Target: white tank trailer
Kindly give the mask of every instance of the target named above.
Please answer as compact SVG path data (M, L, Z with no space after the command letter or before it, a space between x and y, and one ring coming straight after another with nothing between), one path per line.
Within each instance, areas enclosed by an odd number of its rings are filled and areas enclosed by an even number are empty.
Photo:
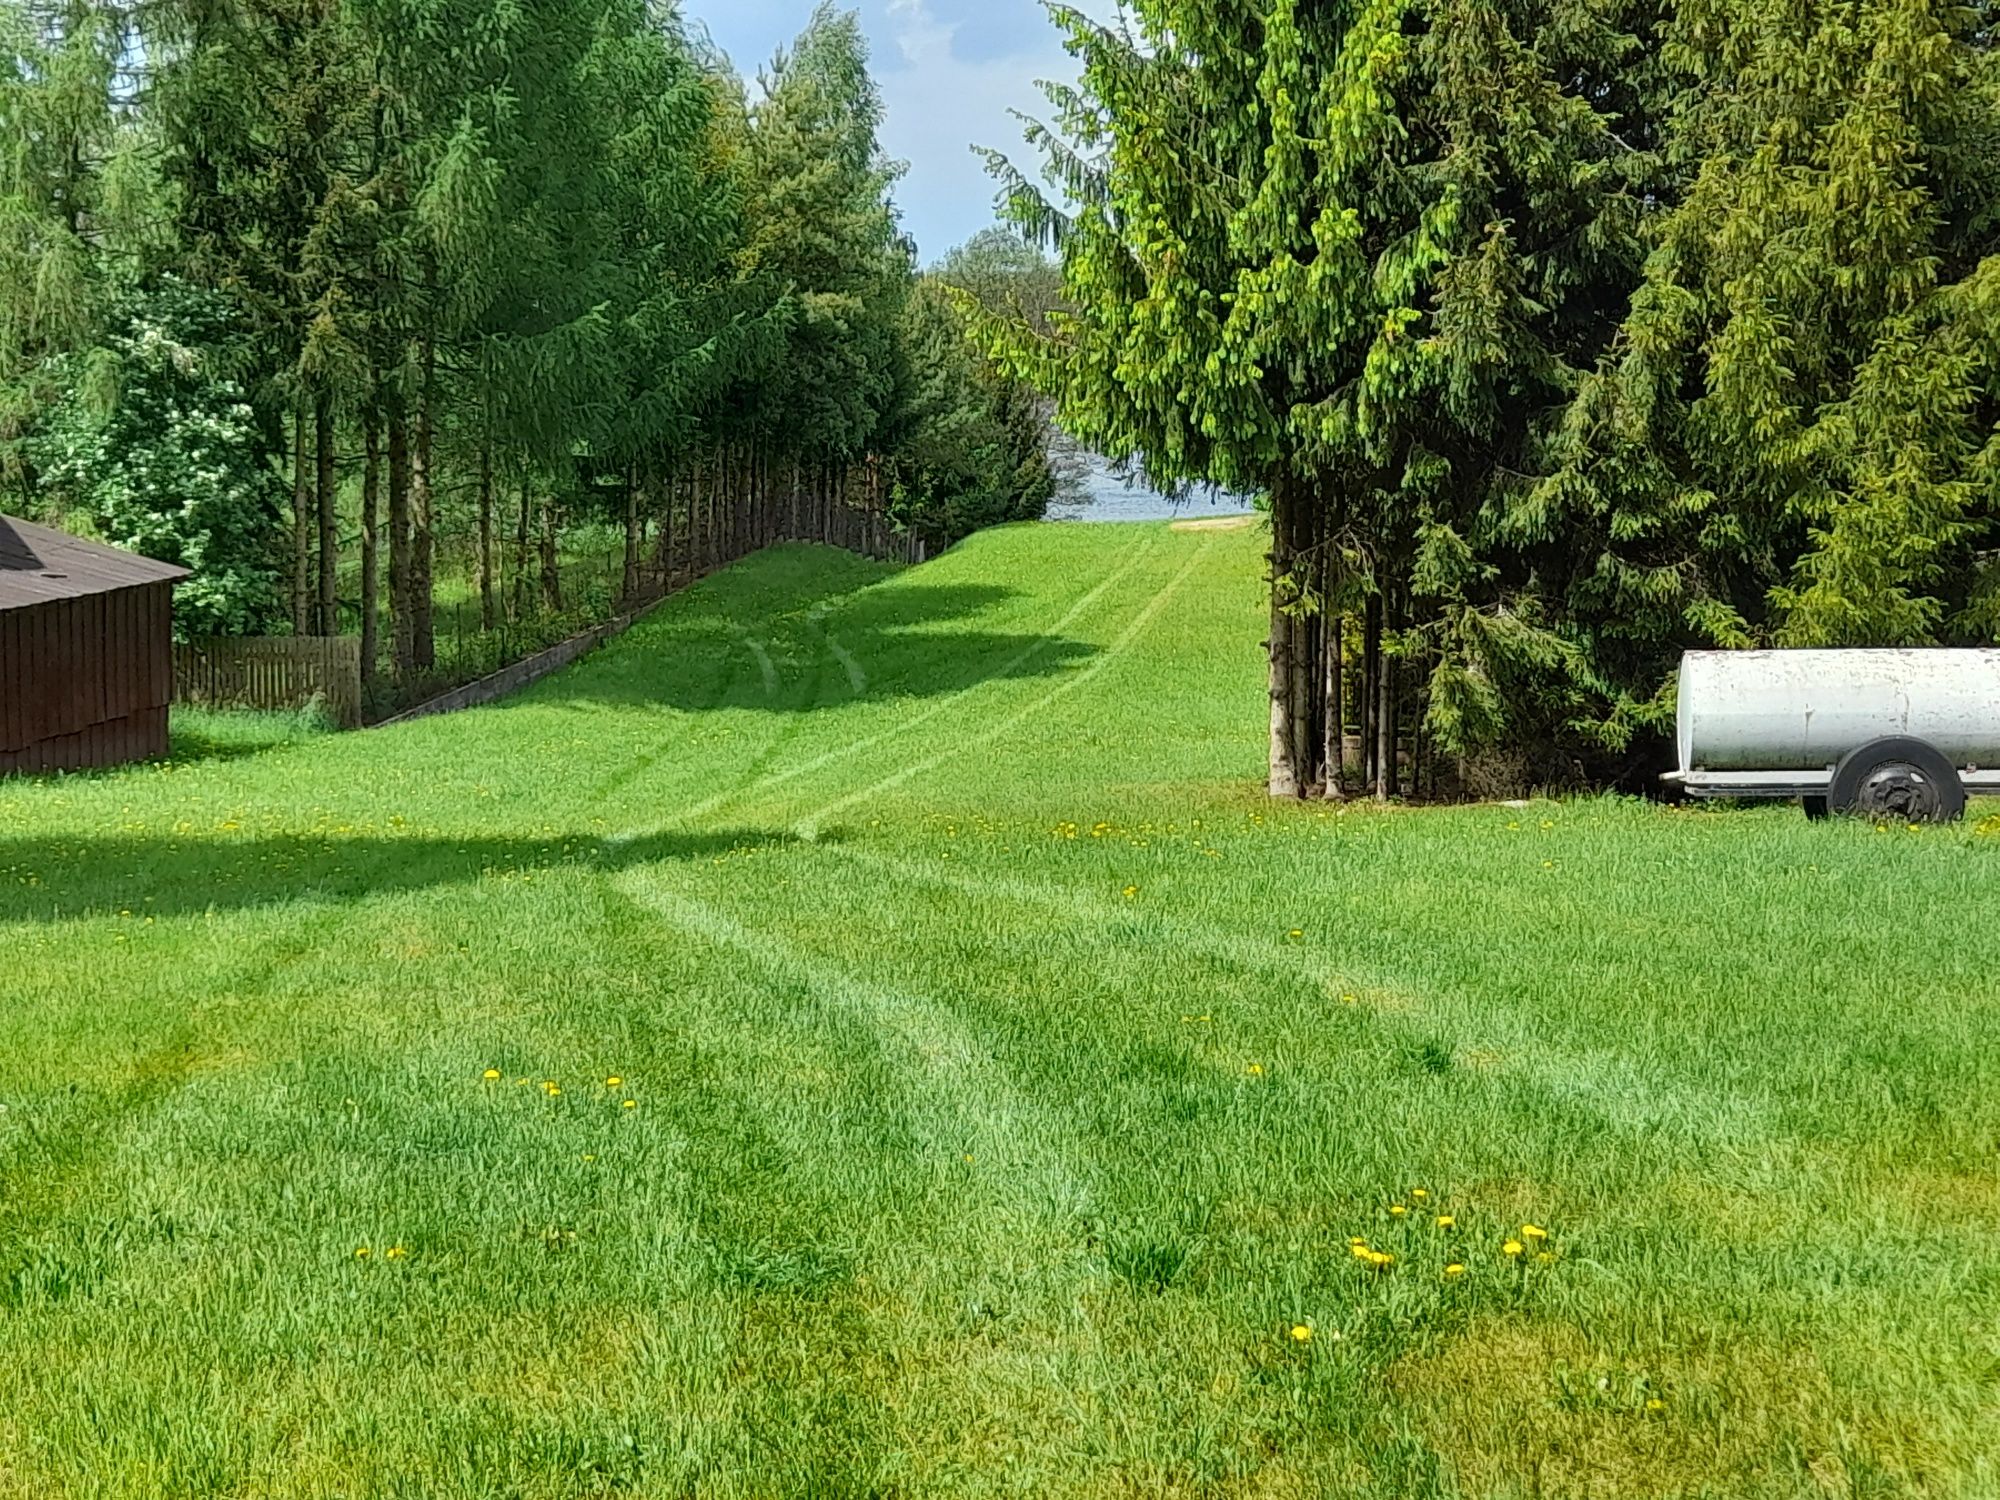
M1968 791L2000 792L2000 649L1838 649L1688 652L1680 667L1678 694L1678 770L1666 775L1694 797L1801 799L1809 817L1835 811L1905 822L1950 821L1962 816Z

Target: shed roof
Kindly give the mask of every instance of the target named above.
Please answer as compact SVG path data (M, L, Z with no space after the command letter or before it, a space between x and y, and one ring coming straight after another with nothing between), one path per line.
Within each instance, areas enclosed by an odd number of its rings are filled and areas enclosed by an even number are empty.
M137 554L0 514L0 611L180 579L190 576L187 569L151 560Z

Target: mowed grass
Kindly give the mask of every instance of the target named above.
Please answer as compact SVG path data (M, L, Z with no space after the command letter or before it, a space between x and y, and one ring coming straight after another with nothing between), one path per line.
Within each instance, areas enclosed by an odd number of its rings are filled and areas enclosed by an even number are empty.
M1794 810L1686 812L1610 800L1404 811L1270 806L1261 796L1258 536L1079 526L1005 529L900 574L819 548L769 551L673 600L611 649L503 707L368 734L297 739L187 764L0 788L0 1485L5 1495L1860 1497L2000 1495L1999 837L1805 822Z

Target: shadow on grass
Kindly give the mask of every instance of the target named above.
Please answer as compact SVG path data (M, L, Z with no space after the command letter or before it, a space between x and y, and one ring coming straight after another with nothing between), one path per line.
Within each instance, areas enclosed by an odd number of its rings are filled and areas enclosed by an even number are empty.
M803 714L863 697L929 697L959 692L984 681L1061 675L1098 654L1099 646L1057 635L981 630L967 624L1018 593L997 585L933 585L793 577L780 558L766 570L777 577L744 579L740 591L690 595L636 628L612 649L539 687L526 701L652 706L697 712L731 709Z
M127 913L135 920L307 902L347 901L471 883L481 879L562 870L610 873L655 863L716 858L737 850L796 841L789 833L760 828L682 834L655 834L617 842L582 836L566 839L345 837L336 835L246 838L227 833L176 838L0 839L0 922L50 922Z

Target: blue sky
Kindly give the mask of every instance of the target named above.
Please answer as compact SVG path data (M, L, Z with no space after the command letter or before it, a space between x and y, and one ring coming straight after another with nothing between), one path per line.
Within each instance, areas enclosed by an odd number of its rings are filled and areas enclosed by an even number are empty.
M906 223L927 263L992 222L994 185L968 147L975 143L1007 150L1026 169L1031 163L1010 108L1040 115L1044 101L1034 82L1044 78L1072 78L1076 74L1038 0L851 0L848 8L859 9L872 49L872 68L883 90L887 113L883 136L886 150L911 168L896 194ZM684 15L707 29L745 75L750 77L807 23L814 0L683 0ZM1115 0L1082 0L1078 7L1105 20L1115 14Z

